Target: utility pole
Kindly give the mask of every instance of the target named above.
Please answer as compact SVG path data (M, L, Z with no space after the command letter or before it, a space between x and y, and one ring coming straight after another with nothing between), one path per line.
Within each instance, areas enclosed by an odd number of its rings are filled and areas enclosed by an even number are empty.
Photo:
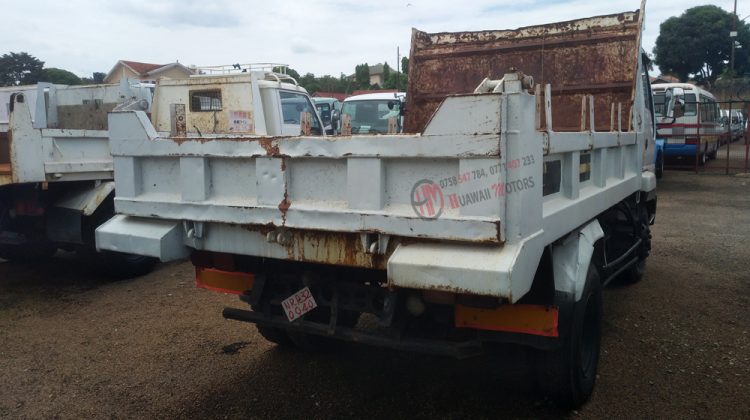
M396 62L397 68L397 79L396 90L400 92L400 66L401 68L400 59L400 55L399 48L397 45L397 58Z
M734 9L732 23L732 30L730 31L731 49L730 70L731 68L732 77L734 77L734 72L735 50L735 46L737 34L737 0L734 0Z

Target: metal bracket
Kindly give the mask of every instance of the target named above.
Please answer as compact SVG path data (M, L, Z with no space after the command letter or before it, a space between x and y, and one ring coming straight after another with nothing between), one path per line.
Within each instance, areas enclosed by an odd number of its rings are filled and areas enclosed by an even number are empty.
M204 235L204 226L203 222L199 222L184 220L183 224L186 240L189 246L195 246L201 243Z
M383 234L361 233L360 236L363 248L367 254L376 254L383 255L386 251L389 243L390 235Z

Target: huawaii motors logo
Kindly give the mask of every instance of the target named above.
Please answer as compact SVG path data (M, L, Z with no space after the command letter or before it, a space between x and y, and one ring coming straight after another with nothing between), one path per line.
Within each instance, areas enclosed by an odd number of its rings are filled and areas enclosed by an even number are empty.
M536 185L533 176L529 176L511 181L481 185L481 181L474 189L464 188L462 192L449 192L462 184L468 184L488 178L487 173L494 176L500 169L500 165L486 169L474 170L444 178L437 182L427 179L423 179L416 182L411 191L410 201L415 214L422 219L438 219L446 209L456 209L532 188ZM527 166L534 163L533 158L525 158L512 161L507 165L507 169L515 169L521 166Z
M414 184L411 193L411 204L414 211L420 218L427 219L436 219L442 214L445 204L443 193L439 185L432 180L422 179Z

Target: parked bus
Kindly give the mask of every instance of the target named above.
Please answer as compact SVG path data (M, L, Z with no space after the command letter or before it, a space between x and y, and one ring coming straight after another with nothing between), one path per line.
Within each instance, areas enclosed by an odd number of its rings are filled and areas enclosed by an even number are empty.
M664 158L682 159L698 157L698 162L702 164L708 160L715 158L719 147L719 138L722 133L721 116L720 110L714 96L709 92L697 86L685 83L665 83L652 85L658 136L665 139L664 150Z

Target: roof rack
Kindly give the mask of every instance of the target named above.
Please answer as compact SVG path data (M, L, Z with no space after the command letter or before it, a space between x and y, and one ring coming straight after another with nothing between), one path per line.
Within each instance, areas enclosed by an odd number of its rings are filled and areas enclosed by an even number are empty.
M241 64L237 64L195 67L198 75L207 76L214 76L236 74L255 72L261 72L265 73L265 80L280 82L285 81L289 81L298 86L298 82L291 76L287 74L289 64L273 63L255 63Z

